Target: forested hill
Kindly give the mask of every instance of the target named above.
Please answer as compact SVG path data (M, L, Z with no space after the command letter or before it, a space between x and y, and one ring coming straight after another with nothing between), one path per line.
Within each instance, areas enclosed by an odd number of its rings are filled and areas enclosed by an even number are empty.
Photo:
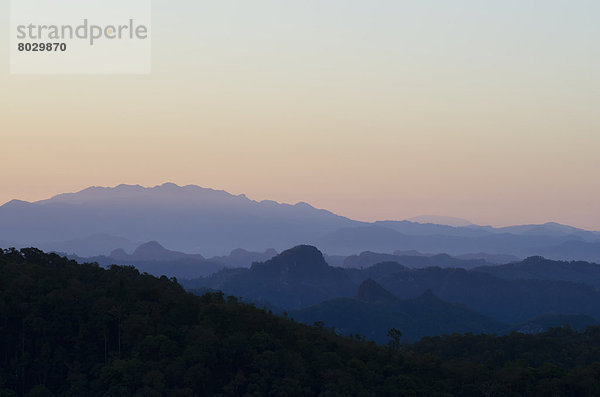
M470 395L550 395L579 396L600 394L600 328L589 328L584 334L561 328L536 336L516 334L503 337L469 335L426 339L414 345L391 344L386 348L362 341L362 337L343 338L324 328L301 325L216 293L199 297L186 293L176 281L142 274L133 268L115 266L105 269L93 264L81 264L34 249L0 251L0 396L298 396Z

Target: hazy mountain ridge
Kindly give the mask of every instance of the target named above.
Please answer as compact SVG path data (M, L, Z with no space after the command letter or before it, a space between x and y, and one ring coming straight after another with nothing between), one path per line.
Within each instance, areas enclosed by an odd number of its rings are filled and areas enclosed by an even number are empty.
M276 203L271 201L255 202L242 195L234 196L226 192L192 186L179 187L173 184L165 184L152 188L144 188L140 186L122 185L115 188L89 188L82 192L56 196L52 199L17 205L9 203L0 208L0 239L14 241L21 245L49 246L51 242L73 240L82 236L99 235L120 235L132 241L157 241L183 252L199 252L206 256L222 255L236 248L242 248L254 251L263 251L269 248L282 249L308 241L315 234L323 234L345 226L362 224L324 210L317 209L305 203L293 205ZM107 254L106 250L91 254Z
M188 254L167 249L154 240L140 245L134 249L133 253L129 254L122 248L115 249L107 256L82 257L75 255L64 255L81 263L96 262L103 266L109 266L113 264L121 265L134 266L139 270L157 276L164 275L181 279L191 279L208 276L226 268L249 268L253 262L269 260L278 253L272 249L261 253L251 252L240 249L233 250L230 255L210 258L206 258L198 254Z
M517 324L538 316L551 314L586 315L600 321L600 292L590 285L561 280L503 279L481 271L452 268L431 267L422 269L412 269L395 262L380 263L364 269L345 269L329 267L315 247L301 246L286 251L269 261L254 264L251 269L236 271L225 270L203 279L183 281L183 285L188 289L205 288L222 290L226 293L242 297L252 302L267 302L284 310L303 309L331 300L355 297L360 285L370 279L401 300L415 299L428 291L448 303L464 305L471 310L503 324Z
M0 206L0 239L19 247L32 246L84 256L106 255L114 249L121 247L130 250L143 241L159 241L177 251L201 254L206 257L223 256L237 248L258 252L273 248L279 251L300 244L312 244L330 255L351 255L366 251L390 253L400 250L417 250L423 252L443 252L456 256L479 252L489 255L503 255L521 257L540 255L555 259L574 259L600 262L600 234L554 223L497 228L473 225L459 227L403 221L359 222L301 202L294 205L250 200L244 195L233 195L225 191L204 188L192 185L183 186L167 183L162 185L148 188L137 185L120 185L116 187L90 187L80 192L61 194L46 200L31 203L15 200ZM111 239L120 241L119 245L108 247Z
M353 255L346 257L343 263L343 267L348 268L367 268L379 263L386 262L396 262L412 268L441 267L452 267L469 269L482 266L489 265L489 263L482 259L459 259L446 254L428 255L401 255L376 253L367 251L357 255Z
M328 300L304 309L292 311L288 314L296 320L309 324L320 321L325 325L334 327L339 332L346 334L360 334L379 343L385 343L389 338L387 333L392 327L402 331L403 338L409 341L415 341L427 336L457 333L496 333L503 329L506 325L475 312L463 305L451 304L440 299L428 290L413 299L401 300L372 280L367 280L360 285L354 298L340 298Z
M212 275L206 279L187 281L182 284L188 288L209 288L222 291L235 296L240 296L250 301L264 301L286 309L306 307L334 297L352 296L355 292L356 286L341 269L330 267L325 261L322 255L316 248L308 246L298 246L283 252L270 260L260 263L254 263L249 269L232 272L227 270Z
M254 264L251 269L224 270L205 279L184 281L185 288L205 290L220 290L282 313L286 311L291 318L306 323L321 322L345 334L361 334L380 342L386 340L389 328L401 329L408 340L417 340L424 336L455 332L492 333L503 333L522 328L532 332L571 322L576 326L583 324L595 324L600 318L600 293L589 286L556 280L506 280L478 271L453 268L438 268L412 269L394 262L381 263L364 269L336 269L328 266L314 247L301 246L288 250L267 262ZM340 281L339 272L345 273L352 284Z
M344 270L355 283L370 278L374 280L401 299L411 299L429 290L443 300L463 304L480 313L505 323L518 323L543 314L583 314L600 320L600 293L594 287L589 285L558 280L513 279L509 280L496 277L482 272L450 268L444 269L440 268L410 269L395 263L383 263L364 270L348 269Z
M600 264L578 261L558 261L548 260L542 257L530 257L521 262L495 266L487 266L475 268L474 270L487 273L500 278L509 279L533 279L552 280L567 281L589 285L593 286L600 290Z
M526 234L492 233L485 232L480 236L468 236L452 234L426 234L412 235L400 232L389 227L376 225L343 228L330 233L318 239L316 243L317 247L326 247L327 253L339 255L352 255L358 251L393 252L400 250L416 250L422 252L444 252L448 254L457 256L477 252L483 252L489 255L507 255L521 257L547 254L552 259L557 258L561 259L567 251L572 259L594 261L600 262L600 245L594 241L584 241L581 236L573 234L555 235L536 235ZM575 240L581 250L566 249L572 245Z

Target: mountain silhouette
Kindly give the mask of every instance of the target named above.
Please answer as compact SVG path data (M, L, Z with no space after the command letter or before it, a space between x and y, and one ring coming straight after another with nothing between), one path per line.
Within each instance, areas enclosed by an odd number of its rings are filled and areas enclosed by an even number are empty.
M114 264L132 266L136 267L139 271L148 273L157 276L165 275L169 277L175 277L179 279L191 279L206 276L214 273L224 268L224 264L218 261L206 259L201 255L197 254L187 254L180 252L167 249L156 241L151 241L137 246L132 254L128 254L123 248L119 248L112 251L109 256L81 257L74 255L68 257L81 263L90 262L96 262L106 267Z
M521 257L544 254L551 259L564 259L564 255L568 254L572 260L600 261L600 249L597 240L598 232L589 232L581 230L577 233L571 232L571 228L561 229L561 233L551 232L545 233L542 227L538 234L526 233L517 228L515 233L503 232L499 229L466 227L454 228L446 226L432 225L431 229L442 229L438 235L426 232L431 226L419 224L414 233L411 223L403 222L402 231L397 230L395 222L378 222L374 224L342 228L318 238L315 244L330 254L343 255L352 255L362 251L389 252L412 250L423 252L440 252L455 256L478 252L496 255L500 254Z
M589 285L594 287L600 290L600 265L598 264L580 261L552 261L539 256L527 258L523 261L497 266L487 266L475 268L474 270L487 273L503 279L531 279L548 280L567 281Z
M271 248L266 250L263 252L252 252L239 248L231 251L230 255L224 256L217 256L210 259L214 261L223 263L227 267L231 268L250 267L255 262L262 262L270 259L278 255L277 251Z
M440 299L465 305L475 311L504 323L519 323L534 317L551 313L568 314L582 314L600 320L600 292L590 285L557 279L543 279L501 278L488 273L493 267L481 271L477 269L471 270L433 267L422 269L412 269L393 262L386 262L364 269L344 269L345 272L354 283L360 283L368 279L374 280L400 299L414 299L429 290Z
M271 249L261 253L247 251L242 249L234 249L230 255L210 258L206 258L198 254L188 254L167 249L158 242L152 241L140 245L134 249L132 254L128 254L124 248L118 248L114 250L107 256L82 257L75 255L67 255L70 259L74 259L80 263L96 262L103 266L107 267L113 264L133 266L144 272L158 276L175 277L179 279L195 279L213 274L225 268L249 268L254 262L267 260L277 255L277 252Z
M332 299L304 309L290 311L289 315L296 320L309 324L320 322L327 326L333 327L339 332L345 334L360 334L379 343L385 343L390 339L387 335L389 329L394 328L401 330L404 340L413 341L429 336L456 333L493 333L502 330L506 325L478 313L462 305L453 304L439 299L430 290L413 299L401 300L371 279L363 281L354 298L340 298Z
M284 308L297 308L309 306L330 298L344 296L352 296L356 290L356 286L341 269L331 267L325 261L321 252L313 246L301 245L285 251L269 260L255 263L249 269L227 270L214 274L207 278L184 284L188 287L197 288L209 288L217 290L255 302L266 302Z
M114 188L92 187L77 193L60 194L50 199L32 203L10 202L0 207L0 240L12 241L19 245L38 246L47 249L65 252L63 243L87 236L98 235L121 236L131 241L158 241L178 251L192 253L200 253L205 256L224 255L237 248L261 252L269 248L281 250L310 241L314 236L328 233L343 227L363 224L324 210L317 209L305 203L293 205L277 203L273 201L253 201L242 195L233 195L224 191L209 189L191 185L183 186L169 183L149 188L137 185L120 185ZM120 246L105 247L101 243L96 251L88 249L84 252L74 249L67 252L86 256L105 255Z
M200 254L191 255L175 251L168 250L161 245L156 241L152 241L143 244L136 248L131 257L132 259L142 261L165 261L185 259L196 259L201 261L205 258Z
M0 206L0 241L17 247L30 246L82 256L106 255L115 249L124 248L128 253L142 242L158 241L176 251L201 254L206 257L225 256L235 248L258 253L272 248L280 252L289 247L304 244L316 246L330 256L353 255L365 251L388 253L411 250L423 252L444 253L454 256L479 252L489 255L510 255L522 258L534 255L543 255L551 259L583 260L600 262L600 234L550 222L542 225L527 225L498 228L477 225L453 226L405 221L359 222L301 202L293 205L266 200L254 201L242 194L234 195L227 192L192 185L180 186L169 183L149 188L137 185L121 185L114 187L91 187L75 193L60 194L52 198L31 203L14 200Z
M383 303L396 302L398 299L393 294L386 290L380 285L372 279L367 279L360 285L355 295L355 299L366 302L371 303Z
M317 248L306 245L301 245L285 251L271 259L262 263L255 263L251 266L251 270L257 274L263 274L268 275L277 274L287 280L296 279L294 280L315 279L321 277L325 277L330 274L331 269L325 260L322 254Z
M386 262L395 262L400 263L408 267L417 268L423 268L436 266L441 267L453 267L469 269L490 264L482 259L459 259L446 254L430 255L421 255L388 254L376 253L367 251L357 255L353 255L346 257L343 263L343 267L350 268L367 268L376 264Z
M380 290L379 285L400 300L415 299L429 292L439 299L463 305L476 312L506 324L516 324L538 316L549 314L584 315L600 320L600 292L594 286L597 279L591 278L585 282L572 282L587 273L583 272L576 276L554 271L553 279L510 277L502 276L503 266L498 267L499 276L493 275L494 267L471 269L429 267L420 269L410 268L395 262L383 262L364 269L336 268L328 266L320 252L315 247L299 246L263 263L256 263L249 269L224 270L203 279L184 281L184 287L191 289L206 288L223 291L255 302L259 302L284 309L301 309L329 299L353 297L365 303L392 298ZM559 263L549 263L549 268L564 266ZM526 267L533 259L528 259L521 265Z

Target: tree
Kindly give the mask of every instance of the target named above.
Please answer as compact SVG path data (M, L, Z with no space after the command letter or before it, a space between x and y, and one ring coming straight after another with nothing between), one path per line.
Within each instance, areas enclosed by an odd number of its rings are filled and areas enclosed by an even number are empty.
M389 345L392 349L397 350L399 350L400 346L401 339L402 333L401 331L395 328L391 328L388 332L387 335L391 340L390 339Z

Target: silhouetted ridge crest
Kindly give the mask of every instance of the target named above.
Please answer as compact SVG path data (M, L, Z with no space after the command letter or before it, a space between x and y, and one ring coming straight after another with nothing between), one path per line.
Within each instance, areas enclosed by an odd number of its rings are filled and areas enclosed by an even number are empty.
M185 254L180 252L169 250L156 241L150 241L137 247L131 256L134 260L152 261L167 260L190 259L203 260L204 258L198 254Z
M235 273L227 272L220 272L200 281L197 286L212 288L236 296L241 296L251 301L260 302L270 302L287 309L291 309L307 307L335 297L352 297L356 291L356 285L349 278L342 269L329 266L321 253L316 247L301 245L285 251L278 255L263 262L254 262L250 269Z
M521 262L521 265L527 265L538 264L543 262L547 260L544 257L540 256L531 256L529 257L528 257Z
M141 245L137 247L133 253L133 256L137 258L149 260L157 259L163 256L170 251L164 248L161 244L156 241L151 241Z
M254 263L251 268L255 271L259 272L266 271L276 271L289 273L293 273L301 275L312 275L316 272L328 271L329 267L320 251L315 247L307 245L300 245L285 251L271 259L262 263Z
M117 259L127 259L130 257L129 256L125 250L121 248L117 248L110 253L110 258Z
M32 204L32 203L26 201L14 199L2 205L0 205L0 207L4 207L5 209L10 208L23 208L28 206Z
M359 287L355 296L355 299L371 303L380 303L393 302L398 300L393 294L385 289L375 281L369 278L362 283Z

